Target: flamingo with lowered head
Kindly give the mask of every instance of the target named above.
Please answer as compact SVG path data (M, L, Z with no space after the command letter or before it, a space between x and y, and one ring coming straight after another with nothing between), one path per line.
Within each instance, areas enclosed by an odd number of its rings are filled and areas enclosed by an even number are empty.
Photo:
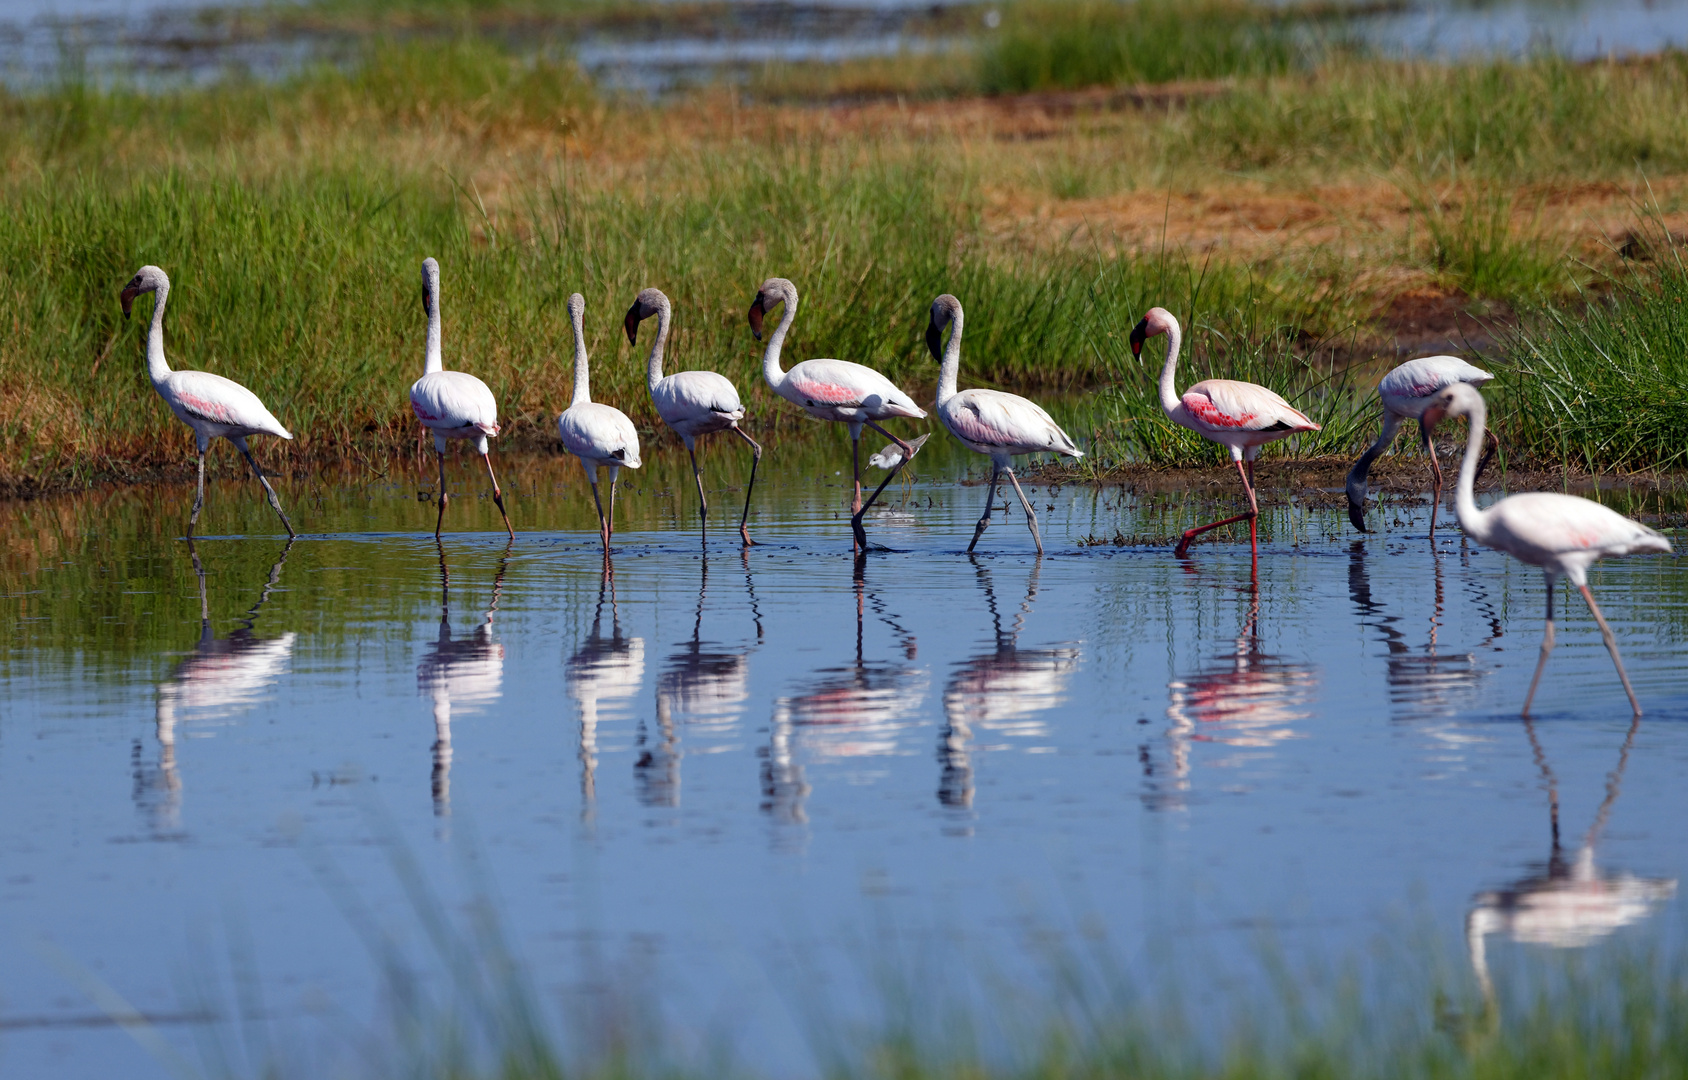
M747 315L755 337L761 339L766 311L769 306L784 305L780 321L767 342L763 359L764 377L773 390L817 419L848 424L852 441L855 484L852 505L852 525L857 549L867 548L862 516L875 500L862 501L859 441L864 425L894 441L903 453L903 465L914 456L915 447L882 428L877 421L898 417L923 419L927 414L887 378L865 365L834 359L814 359L802 362L787 371L780 368L780 350L797 313L798 292L788 279L770 278L761 285Z
M423 425L432 431L439 464L439 492L435 539L440 536L448 495L444 469L449 439L470 439L486 466L493 488L493 497L513 542L514 535L490 459L487 439L499 435L496 398L482 380L466 372L444 370L441 349L440 273L437 261L430 256L422 262L423 305L428 321L424 375L410 387L411 408Z
M681 437L690 455L700 499L700 522L706 527L708 506L695 453L696 437L719 431L731 431L749 444L753 451L752 468L740 525L741 538L746 546L754 544L747 532L748 509L763 448L737 424L746 414L735 386L724 376L708 370L682 371L663 377L664 352L669 333L672 311L669 299L657 288L642 289L625 316L624 326L630 346L635 344L639 322L655 315L658 325L648 360L648 386L653 404L662 420Z
M1251 553L1258 556L1257 530L1258 506L1252 478L1253 463L1263 445L1301 431L1319 431L1322 427L1294 408L1278 394L1254 383L1224 379L1207 379L1190 386L1180 398L1175 388L1175 372L1181 341L1181 328L1176 318L1165 309L1154 306L1132 330L1129 339L1134 355L1139 357L1146 338L1167 334L1165 361L1158 385L1161 406L1169 419L1211 441L1228 446L1250 502L1250 511L1185 531L1174 553L1182 558L1196 535L1246 519L1250 525Z
M1443 485L1443 477L1436 451L1423 420L1424 412L1439 391L1457 382L1479 387L1495 377L1455 356L1439 355L1410 360L1389 371L1379 383L1378 390L1384 413L1382 428L1378 438L1355 463L1346 479L1349 517L1355 528L1368 533L1364 518L1367 495L1367 479L1373 461L1393 443L1400 423L1405 419L1418 419L1421 439L1433 467L1434 485L1429 533L1433 538Z
M1547 600L1545 629L1538 662L1522 711L1526 717L1554 643L1553 598L1558 578L1567 577L1578 588L1598 625L1636 716L1642 712L1621 661L1615 638L1587 586L1587 569L1600 558L1646 552L1670 553L1671 543L1659 533L1591 500L1559 493L1539 492L1510 495L1482 511L1476 506L1473 489L1484 440L1486 405L1480 391L1465 383L1457 383L1438 392L1423 415L1424 423L1431 429L1447 415L1465 415L1469 422L1468 442L1456 489L1456 514L1463 531L1481 544L1499 549L1545 572Z
M119 294L125 319L130 316L134 298L145 292L156 294L146 351L148 373L155 389L175 415L194 430L198 457L197 489L187 533L190 539L203 506L206 456L212 438L225 437L239 450L267 494L268 501L281 520L291 538L296 535L274 491L254 459L245 439L252 434L272 434L288 440L293 438L256 395L243 386L220 375L201 371L172 371L165 358L163 324L170 283L164 271L154 265L143 266Z
M1039 555L1043 554L1036 514L1020 486L1011 463L1015 455L1051 452L1074 458L1084 454L1044 409L1024 397L1000 391L976 388L958 392L957 385L964 312L958 298L944 293L932 302L926 339L929 352L941 365L935 405L938 418L945 428L969 449L992 458L992 473L986 504L967 550L971 553L989 522L1000 477L1005 471L1020 500ZM944 326L951 328L947 342L940 348Z
M583 327L584 299L580 293L569 295L566 306L572 323L574 346L574 386L571 406L558 417L559 434L565 449L580 458L591 485L600 522L600 532L607 560L612 535L616 483L620 467L639 468L641 464L637 432L631 420L617 408L590 400L589 367ZM598 487L598 468L608 469L610 484L609 512L606 518Z

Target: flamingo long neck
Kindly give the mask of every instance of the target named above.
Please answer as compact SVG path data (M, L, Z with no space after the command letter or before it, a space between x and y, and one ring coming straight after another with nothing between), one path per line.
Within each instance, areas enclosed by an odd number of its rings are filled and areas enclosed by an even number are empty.
M1467 413L1469 426L1468 442L1460 472L1456 494L1456 515L1462 529L1480 543L1486 543L1490 531L1486 513L1476 506L1474 494L1474 483L1482 455L1486 416L1486 404L1474 394L1475 399L1471 404Z
M1376 441L1368 448L1351 469L1346 479L1346 490L1351 501L1361 502L1365 499L1370 468L1377 457L1393 442L1402 419L1398 414L1386 410L1380 434Z
M942 356L936 396L936 400L939 406L957 393L961 341L963 329L963 313L959 308L952 312L951 330Z
M665 299L659 303L657 314L657 330L648 360L647 380L649 389L654 392L663 377L663 367L665 347L670 332L671 316L671 306Z
M796 315L798 301L797 292L793 289L786 291L782 299L782 313L780 321L767 343L763 359L764 377L771 387L777 387L785 380L785 373L780 364L780 354L785 338Z
M441 336L441 319L439 303L439 292L437 282L430 281L428 288L429 309L425 360L425 375L441 371L443 367Z
M146 353L149 377L155 386L169 377L171 370L166 360L164 346L164 324L165 310L169 289L168 281L159 283L155 293L155 304L148 336Z
M572 404L577 405L591 402L589 387L589 365L581 315L576 315L572 318L574 345L574 383Z
M1167 341L1164 365L1159 382L1159 395L1163 410L1170 414L1181 405L1181 398L1175 387L1175 371L1181 345L1181 326L1174 320L1166 333Z

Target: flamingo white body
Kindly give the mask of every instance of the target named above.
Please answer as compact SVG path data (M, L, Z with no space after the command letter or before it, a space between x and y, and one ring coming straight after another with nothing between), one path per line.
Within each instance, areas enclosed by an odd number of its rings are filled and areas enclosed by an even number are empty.
M785 371L780 365L781 348L797 313L798 295L793 283L783 278L770 278L762 284L749 311L749 321L756 338L761 339L766 308L783 304L781 320L767 342L763 360L764 378L774 391L816 419L848 425L852 442L855 477L852 526L858 548L866 549L861 517L874 500L861 501L859 440L863 427L870 427L899 444L906 462L916 453L913 446L880 427L879 421L895 418L923 419L927 414L885 376L861 364L830 358L806 360Z
M984 511L978 522L967 551L972 552L990 519L999 478L1006 472L1020 500L1039 555L1043 553L1036 515L1020 486L1012 467L1013 456L1048 452L1078 459L1084 454L1042 407L1024 397L981 387L958 392L957 385L964 314L958 298L944 293L932 302L926 338L929 352L941 365L934 409L941 423L962 444L974 452L988 456L992 462L992 475ZM951 332L940 350L941 334L946 325Z
M574 344L574 386L571 406L558 417L559 434L565 450L580 458L591 485L600 520L600 533L607 557L613 529L615 487L620 468L640 468L641 462L637 432L631 420L619 409L591 400L589 382L589 362L583 330L584 297L576 292L568 298L567 307L572 325ZM609 472L610 502L607 518L598 492L598 471L601 467Z
M695 454L695 441L700 436L721 431L733 431L753 448L753 462L740 529L743 543L752 545L747 529L748 509L763 448L737 425L746 415L737 390L726 377L714 371L696 370L663 375L664 352L670 330L672 307L666 295L654 287L641 290L625 317L624 326L630 346L635 343L639 322L654 315L659 322L647 364L648 386L653 405L664 423L680 436L691 458L700 499L700 521L707 522L707 503Z
M1467 415L1470 429L1456 492L1456 515L1463 530L1477 542L1503 551L1525 563L1543 569L1547 588L1546 622L1540 657L1523 710L1526 716L1554 642L1553 595L1558 578L1566 577L1579 589L1598 624L1636 716L1642 713L1622 664L1614 637L1587 587L1587 569L1601 558L1648 552L1669 553L1672 549L1668 540L1658 532L1591 500L1559 493L1524 493L1505 498L1486 509L1476 507L1474 485L1485 430L1486 405L1478 389L1459 382L1438 392L1422 418L1430 429L1447 415Z
M411 408L422 424L432 432L439 461L439 498L435 537L439 537L448 498L445 476L445 460L449 439L469 439L485 464L493 487L493 495L512 541L514 536L490 458L488 439L499 434L496 399L484 382L467 372L443 369L440 303L440 273L437 261L430 256L422 263L423 303L428 320L424 374L410 387Z
M253 392L233 380L205 371L172 371L164 352L164 317L170 285L167 275L158 266L143 266L119 294L125 318L129 318L134 298L145 292L156 294L146 349L148 375L156 391L177 418L194 430L198 459L198 482L188 530L190 538L203 506L205 459L212 438L226 438L238 449L265 490L269 502L292 537L295 533L274 491L253 458L246 439L254 434L268 434L292 441L292 435Z
M1221 526L1244 520L1249 522L1252 554L1258 555L1257 532L1258 506L1252 480L1252 465L1264 445L1301 431L1319 431L1321 426L1290 405L1280 395L1263 386L1238 380L1214 379L1200 381L1179 394L1175 386L1176 365L1181 344L1181 328L1174 315L1160 307L1151 308L1129 335L1134 355L1139 357L1146 338L1165 334L1167 338L1165 361L1159 382L1159 398L1167 419L1229 449L1251 504L1248 512L1185 531L1174 553L1182 558L1194 537Z
M1437 393L1458 381L1479 387L1492 380L1493 375L1457 357L1438 355L1411 359L1388 372L1379 383L1378 391L1384 412L1382 428L1379 437L1354 465L1346 479L1350 520L1358 530L1367 531L1364 520L1369 470L1374 460L1392 445L1400 424L1407 419L1420 421L1421 435L1432 461L1434 482L1430 532L1433 537L1442 486L1441 472L1434 448L1422 423L1423 414Z

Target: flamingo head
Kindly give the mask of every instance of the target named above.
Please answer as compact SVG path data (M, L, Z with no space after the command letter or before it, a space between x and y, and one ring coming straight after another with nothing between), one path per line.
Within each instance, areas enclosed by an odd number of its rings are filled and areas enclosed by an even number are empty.
M421 269L423 311L427 317L432 318L438 314L438 300L440 280L439 265L433 257L424 258Z
M1129 339L1134 357L1140 357L1143 345L1147 339L1170 331L1177 326L1177 320L1169 311L1160 307L1154 307L1149 310L1130 333Z
M1427 432L1433 431L1434 427L1449 415L1470 415L1473 411L1483 409L1483 400L1479 391L1468 383L1456 382L1436 394L1422 416L1422 423Z
M585 301L583 296L578 293L572 293L566 301L566 309L570 317L571 323L576 329L583 327Z
M669 308L670 304L666 296L660 290L653 288L646 288L639 293L628 310L624 319L624 328L630 345L636 344L637 327L641 321Z
M929 323L925 337L927 347L934 360L942 360L942 331L960 316L961 308L959 300L952 295L945 293L936 298L931 305Z
M154 265L147 265L142 267L120 293L120 300L125 318L130 317L133 301L139 294L150 292L156 292L161 288L168 290L168 279L164 271Z
M777 277L768 279L761 285L748 313L748 320L756 340L761 340L764 324L764 317L768 308L795 300L795 289L789 280Z

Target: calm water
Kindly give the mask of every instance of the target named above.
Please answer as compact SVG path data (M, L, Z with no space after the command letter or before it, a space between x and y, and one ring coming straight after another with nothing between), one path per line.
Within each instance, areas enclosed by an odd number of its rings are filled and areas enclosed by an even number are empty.
M86 992L95 979L153 1018L166 1041L194 1060L206 1004L225 1014L236 996L213 985L230 968L259 989L254 1010L299 1053L335 1057L375 1014L376 968L346 906L388 929L424 973L437 967L388 852L406 849L448 911L489 890L547 1008L595 1023L622 992L661 1003L676 1031L725 1041L754 1066L799 1076L815 1068L804 1016L873 1017L886 928L932 944L948 963L1012 970L1037 928L1089 927L1123 965L1172 966L1195 989L1249 968L1266 940L1292 958L1352 956L1410 924L1469 981L1473 941L1503 987L1522 957L1680 936L1672 895L1688 864L1681 814L1688 750L1688 570L1677 557L1616 561L1594 575L1648 716L1635 727L1590 619L1570 602L1533 726L1516 719L1540 638L1540 576L1448 533L1431 546L1420 507L1375 515L1388 531L1356 539L1341 510L1273 499L1255 586L1245 544L1207 543L1182 563L1163 547L1079 544L1084 537L1162 536L1219 506L1090 487L1034 488L1049 555L1037 561L1018 513L988 530L976 560L962 553L983 497L934 440L925 475L868 526L886 550L852 560L833 448L769 457L747 557L721 528L701 557L684 465L664 453L625 492L612 582L604 576L579 467L554 459L505 461L519 537L508 549L489 499L463 498L441 547L413 482L288 482L279 488L307 534L285 546L262 503L235 481L214 485L195 552L178 538L191 491L174 487L0 506L0 941L0 1076L169 1076ZM740 456L717 449L705 461L720 484L739 479ZM737 490L712 495L724 520Z

